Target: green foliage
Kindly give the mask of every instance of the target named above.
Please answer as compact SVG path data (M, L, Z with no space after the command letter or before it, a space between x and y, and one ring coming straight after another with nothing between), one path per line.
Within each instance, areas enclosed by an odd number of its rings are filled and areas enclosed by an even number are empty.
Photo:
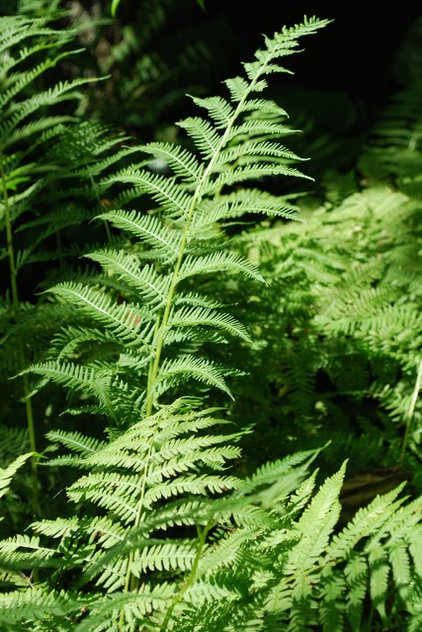
M421 116L422 94L422 84L417 80L405 90L397 94L385 111L373 130L367 149L360 162L360 166L364 173L370 177L379 178L394 177L399 188L405 193L412 196L420 195L421 189L420 179L421 155L421 138L422 120Z
M336 463L346 446L354 469L365 469L369 464L388 466L399 461L403 443L403 427L412 423L410 450L419 459L421 408L415 389L421 358L421 289L418 272L421 264L418 242L420 201L379 183L364 190L348 195L339 203L328 202L308 216L304 224L276 224L251 231L237 239L242 252L248 252L271 282L258 295L250 294L249 320L256 344L253 362L244 367L250 371L250 380L262 385L263 408L252 412L261 416L263 429L269 416L278 420L279 433L288 422L292 450L297 439L303 445L303 431L306 426L310 447L323 436L340 442L337 454L334 441L330 458ZM245 397L238 402L246 408L249 389L246 377L244 389ZM366 435L366 449L363 441L358 445L354 436ZM408 453L408 465L414 468L416 464ZM378 428L380 423L385 432L381 438Z
M28 453L20 456L14 461L6 468L1 470L0 475L0 498L4 496L8 491L11 480L17 471L25 462L29 458L30 454Z
M354 174L327 176L326 201L311 213L312 199L276 194L270 182L310 179L296 168L301 158L283 144L294 132L283 109L264 95L271 74L288 73L279 60L298 51L299 38L316 33L328 21L312 18L274 34L244 67L244 76L226 80L226 97L191 98L204 113L179 121L183 145L159 140L142 145L91 120L81 123L73 105L92 78L46 79L53 68L63 70L76 30L50 28L49 21L18 16L2 18L3 55L0 136L4 225L12 297L4 301L3 365L23 381L31 453L21 454L27 436L10 422L2 431L0 495L12 508L4 512L7 535L0 542L0 631L54 632L226 631L354 632L384 629L416 631L420 625L422 501L404 496L392 463L414 466L419 454L421 408L418 398L422 377L419 266L417 174L407 172L368 147L366 189L359 190ZM366 466L371 459L393 470L393 484L364 490L360 508L346 516L354 488L345 478L344 452L352 452L352 469L359 469L354 449ZM31 526L20 511L17 491L8 492L12 476L31 458L34 489ZM392 126L393 145L409 141L402 129L414 122L413 96L404 95L403 102L374 133L383 138ZM35 263L47 266L38 305L21 302L18 273ZM43 419L49 445L37 465L31 400L48 403ZM378 183L377 159L395 180ZM315 458L334 474L321 476L310 468ZM88 263L83 271L67 265L81 253ZM68 406L55 405L61 399L52 385L66 387ZM69 427L50 430L58 410ZM333 442L320 455L325 435ZM254 218L263 224L241 230Z
M75 273L65 270L67 262L88 248L84 242L102 243L107 239L108 227L102 230L86 228L85 240L79 241L78 225L89 221L108 204L108 185L100 185L100 178L110 177L126 158L139 150L130 144L128 136L113 133L105 127L92 122L80 122L73 116L74 106L82 97L79 89L92 83L92 78L50 81L51 72L80 51L68 46L76 36L76 30L52 28L46 19L33 19L20 16L2 17L2 38L0 43L4 60L1 70L2 95L0 101L0 168L1 174L0 229L6 233L6 247L0 250L1 259L7 260L10 280L10 300L1 304L1 346L0 365L7 378L25 368L29 360L43 357L47 343L65 321L69 321L70 314L42 298L36 301L34 294L40 290L31 279L34 270L42 271L47 262L55 261L48 273L53 280L59 273L60 279ZM28 395L30 388L24 377L24 396ZM31 448L35 451L35 437L31 436ZM1 413L4 420L10 412L6 409ZM45 281L37 275L40 286ZM48 79L48 89L42 84Z
M146 168L138 170L132 166L119 172L111 181L131 185L131 197L148 195L149 213L119 209L104 212L98 217L136 240L133 254L111 248L86 255L103 266L107 287L111 276L114 292L104 291L102 277L90 276L83 282L62 283L49 289L61 302L77 306L92 322L92 330L85 329L81 341L54 348L52 352L54 359L32 366L30 371L94 397L100 408L115 420L123 416L128 423L135 415L150 414L165 394L174 394L190 378L202 385L214 386L229 393L226 376L237 372L200 355L204 345L214 342L227 344L235 336L248 341L247 331L232 315L221 310L207 294L199 291L192 293L193 284L197 277L209 277L218 271L231 275L238 274L257 280L263 279L254 265L228 249L229 244L216 222L225 221L258 207L262 213L285 216L287 210L272 195L243 188L241 195L232 189L240 183L271 175L300 176L300 172L288 165L296 157L274 139L291 131L284 124L285 112L273 103L254 97L266 87L265 76L281 68L274 63L295 47L297 37L313 32L324 23L311 20L266 41L266 49L257 53L255 62L244 65L249 82L239 77L226 81L231 97L230 103L221 98L193 99L209 112L209 120L194 116L178 124L187 132L197 153L162 143L154 143L142 149L165 161L175 175L165 175ZM89 364L75 363L79 343L83 351L88 338L95 344L89 355ZM130 404L131 413L121 411L121 391L136 404ZM104 355L104 330L108 333L109 353ZM59 338L74 339L74 329ZM96 356L95 345L99 347L100 359Z
M38 569L40 590L34 593L34 588L3 594L0 618L5 630L35 622L43 630L53 630L59 616L63 616L63 629L86 630L128 630L137 625L156 630L275 629L304 630L319 624L323 630L362 630L365 599L369 594L382 621L391 624L402 610L415 614L414 598L421 561L419 544L422 533L420 500L404 505L404 498L398 499L399 489L377 498L340 531L334 531L340 512L339 497L345 466L315 491L315 474L306 478L306 470L315 455L305 452L267 465L245 480L225 473L226 463L239 455L239 434L215 433L216 426L227 423L215 417L213 409L197 412L190 401L180 401L135 425L111 443L94 446L91 441L65 433L50 437L71 449L72 454L58 459L88 471L68 488L68 498L79 507L78 513L68 518L33 523L34 535L4 540L0 547L0 562L11 570ZM41 544L46 537L59 543ZM387 605L396 592L394 607Z

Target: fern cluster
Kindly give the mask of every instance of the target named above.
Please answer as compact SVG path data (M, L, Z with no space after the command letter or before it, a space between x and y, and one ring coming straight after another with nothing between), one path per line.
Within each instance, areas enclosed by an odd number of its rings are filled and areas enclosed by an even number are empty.
M340 513L339 495L345 470L344 466L314 493L316 472L310 477L305 476L315 453L301 453L263 467L245 481L224 472L227 461L239 456L238 434L217 434L214 428L224 422L211 410L196 412L190 401L181 401L141 421L111 443L98 443L75 433L51 432L50 439L72 451L54 461L88 471L68 488L68 498L80 508L73 517L33 523L34 536L18 536L0 544L0 564L11 569L5 579L7 587L22 586L22 572L36 569L40 579L36 591L33 586L2 595L0 621L6 629L23 629L31 623L36 630L71 629L82 631L147 629L156 630L307 630L318 624L323 631L372 629L363 620L366 595L370 595L382 621L393 623L403 609L414 616L409 630L417 630L421 526L420 499L404 506L404 498L398 499L399 489L377 498L367 507L359 511L351 523L341 531L334 532ZM391 609L387 602L396 590L398 594ZM58 545L47 544L45 539L58 541Z
M126 158L138 150L124 135L113 133L105 127L91 122L80 122L74 115L74 107L82 98L80 88L93 82L89 77L52 81L47 89L36 84L51 77L57 67L80 51L71 47L77 33L72 29L53 28L48 19L17 16L1 17L2 30L0 43L2 59L1 76L2 95L0 101L0 228L5 235L1 256L9 276L9 290L1 307L1 350L0 361L2 380L21 370L32 360L42 357L50 338L70 316L68 312L36 295L46 282L42 277L48 262L50 282L59 274L61 279L75 274L67 265L87 247L79 240L78 225L86 224L85 243L104 243L108 238L108 226L101 230L89 228L89 220L108 204L108 187L100 187L99 176L112 176L117 165L121 166ZM35 433L31 428L30 403L27 399L27 416L32 448L35 449ZM29 381L24 377L24 397L30 393ZM41 271L37 275L38 287L34 282L34 270ZM18 382L14 395L20 397ZM61 16L53 11L56 22ZM10 413L6 407L1 416Z
M250 379L261 386L260 411L251 407L254 415L260 415L260 421L275 438L288 424L291 450L306 427L310 446L323 437L340 439L339 459L343 452L345 439L356 469L365 468L369 462L386 466L404 462L404 449L411 447L405 458L416 474L420 440L421 404L419 399L421 363L421 286L419 280L420 256L418 243L420 203L418 199L380 183L348 195L339 203L328 202L311 214L303 225L282 224L256 229L238 239L240 251L248 253L272 282L258 296L254 295L249 299L255 315L255 359L248 366ZM250 390L246 377L239 405L247 408ZM359 445L356 438L363 433L367 437ZM268 419L278 420L269 428ZM380 438L380 424L384 432Z
M29 401L41 398L47 383L64 386L70 394L64 418L94 425L101 418L108 432L49 429L43 471L65 471L70 483L58 486L59 477L33 501L33 514L44 512L52 498L66 495L62 515L33 519L29 531L0 541L0 630L47 632L233 631L308 630L365 632L381 626L416 632L421 626L422 526L421 500L402 496L403 485L371 501L345 526L340 503L346 464L322 483L310 469L320 450L301 451L252 470L240 447L252 437L250 426L268 411L272 397L259 398L259 381L289 403L273 409L310 432L316 409L322 419L341 407L315 390L316 375L323 370L338 385L342 395L361 392L366 383L359 373L362 355L380 379L403 373L393 387L395 406L414 375L419 350L416 279L403 278L416 257L403 229L391 247L388 221L412 230L417 204L403 193L381 188L347 196L335 210L331 203L313 214L306 226L285 220L297 219L297 206L267 190L267 178L306 178L294 165L301 159L280 141L294 132L283 109L263 95L270 74L287 71L279 60L298 51L298 38L315 33L328 22L312 18L267 38L251 63L244 64L245 76L226 80L227 97L191 98L205 113L177 123L186 135L184 146L158 141L139 146L94 124L82 124L71 115L53 113L58 103L76 98L75 89L89 80L75 79L38 91L33 80L59 63L73 32L51 29L44 21L15 17L1 20L5 55L3 127L1 151L3 207L11 285L13 326L6 328L3 344L17 342L26 406L31 449L0 470L1 502L16 471L31 458L33 477L37 475L33 419ZM27 307L19 301L18 264L54 259L60 264L43 284L42 306ZM28 366L30 319L55 318L47 330L53 339ZM255 420L227 401L249 381L255 381ZM232 239L228 230L246 218L266 215L267 226ZM101 238L59 242L72 226L91 226L95 217ZM86 270L71 271L63 259L82 254L88 262ZM371 383L370 392L388 408L385 384ZM279 453L295 445L293 426L276 447ZM369 222L379 245L369 244L357 219ZM19 62L45 55L32 71L19 71ZM30 236L17 257L14 241L19 234ZM411 393L411 418L420 414L416 402L419 386ZM412 293L413 304L403 306L402 287ZM54 235L59 247L39 248ZM346 254L353 241L357 257L350 261ZM12 453L17 437L5 430ZM28 40L32 45L17 52L17 45ZM392 221L385 210L398 210ZM245 392L240 405L249 403Z

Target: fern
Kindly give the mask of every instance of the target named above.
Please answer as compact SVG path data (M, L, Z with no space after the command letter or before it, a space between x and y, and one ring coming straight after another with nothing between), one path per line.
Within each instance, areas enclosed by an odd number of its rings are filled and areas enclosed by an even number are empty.
M27 454L21 455L6 468L1 470L0 485L0 497L4 496L7 492L12 478L16 472L25 462L29 458L30 454L28 452Z
M39 188L40 199L60 204L71 196L87 201L88 214L105 223L109 243L91 247L86 257L96 269L67 276L44 293L52 314L70 320L56 332L49 352L20 373L40 376L33 394L51 381L73 391L68 414L79 414L83 424L91 413L105 417L109 438L87 436L78 430L48 432L53 457L45 466L77 468L72 482L66 485L67 503L62 516L33 521L30 535L20 535L0 541L2 581L0 627L5 632L24 629L103 632L228 630L355 631L379 625L415 630L421 617L417 601L421 580L421 499L408 502L399 489L377 496L344 527L341 523L341 501L346 465L322 482L309 469L320 450L303 451L261 466L251 475L242 474L240 442L248 439L247 417L240 430L219 408L204 405L220 391L230 396L237 377L252 368L252 380L269 376L281 398L287 391L289 416L294 412L309 432L316 408L338 410L328 396L316 401L317 372L323 370L343 385L342 395L358 392L363 380L354 371L340 379L339 358L348 357L353 370L365 350L374 367L381 356L404 367L403 391L413 373L417 353L410 336L419 322L412 305L404 310L399 292L408 284L394 264L405 259L401 242L391 261L387 247L372 266L366 261L355 219L394 208L411 219L416 207L402 195L379 189L345 198L336 216L328 206L319 210L304 228L283 221L296 216L297 206L260 188L269 176L302 177L292 165L300 159L278 140L294 132L286 123L286 112L263 96L269 74L285 71L278 59L296 51L300 36L314 33L327 23L313 18L264 40L265 46L245 68L246 77L226 80L229 97L193 98L208 117L194 116L178 124L187 134L188 149L157 141L141 148L147 159L114 171L114 165L138 150L131 146L111 155L121 141L108 140L102 128L64 126L48 118L19 128L21 135L33 133L49 146L49 168L67 156L73 165L58 194ZM251 212L283 220L282 224L254 233L252 248L243 236L234 243L223 229ZM34 231L41 241L70 225L61 212L53 212L22 224L22 233ZM258 318L244 327L237 298L244 287L248 309L256 308ZM407 406L407 433L417 410L420 370ZM38 102L57 102L66 92L66 84L51 89ZM3 471L4 488L28 455L24 455ZM20 190L27 173L17 166L9 182ZM352 264L345 255L351 238L361 247ZM406 365L396 338L400 333L411 349ZM19 261L42 260L44 253L28 248ZM15 330L26 328L35 314L24 309ZM345 239L330 243L335 222L344 227ZM29 183L12 201L29 200L34 191ZM314 241L332 245L325 254L315 253ZM150 156L159 158L167 167L157 173ZM317 342L324 334L328 347L317 356ZM284 437L286 453L294 431L290 426ZM276 383L280 364L288 386ZM113 210L103 197L107 191L117 206ZM43 183L64 182L52 174ZM398 328L390 312L401 315ZM236 404L227 405L235 420ZM259 350L261 365L252 366ZM280 320L289 335L280 335ZM29 98L28 114L37 99ZM382 221L374 223L382 236ZM279 299L288 291L292 300Z
M27 373L16 383L4 382L9 376L25 369L31 360L45 358L47 343L63 324L72 320L69 310L35 297L36 286L32 281L20 287L22 275L26 275L28 268L50 260L57 261L62 276L66 256L73 257L86 248L81 244L71 244L74 227L87 222L106 205L109 186L103 187L93 179L110 175L130 156L138 151L123 134L110 134L109 128L91 123L79 123L74 115L74 107L82 98L81 89L92 82L92 78L61 79L62 64L71 62L80 49L74 50L70 45L77 35L73 28L55 28L49 25L63 16L51 3L43 18L28 17L21 15L1 17L0 47L2 52L0 115L0 230L4 231L6 247L0 252L1 258L7 260L10 282L10 300L1 305L1 351L2 385L10 394L10 400L2 413L3 420L7 417L13 398L24 398L25 414L32 457L32 493L33 511L38 511L37 493L39 486L36 464L36 449L39 438L30 397L34 390ZM109 233L106 225L104 231L86 231L86 241L103 244ZM56 242L57 248L51 248L51 240ZM54 269L50 271L53 277L58 273ZM28 302L22 301L23 291Z
M252 421L248 409L255 405L249 398L250 384L254 384L253 398L256 402L258 384L261 391L262 408L253 411L267 434L269 447L288 427L292 450L298 435L302 448L304 427L310 447L336 434L332 449L325 454L334 463L343 455L346 445L353 469L384 466L418 458L419 442L420 399L414 396L420 362L420 291L416 270L421 263L414 237L418 230L416 217L418 201L382 185L351 194L339 205L327 204L314 212L304 225L293 223L261 227L238 238L239 251L258 264L270 283L257 295L249 291L247 282L241 282L240 291L251 294L249 314L254 314L255 350L253 359L245 357L245 369L251 372L250 382L240 386L243 400L237 413ZM405 429L410 422L412 428L406 457L401 457ZM357 443L362 433L366 436L367 448L346 438L352 432ZM379 422L384 430L382 438L379 434ZM270 426L268 418L279 420ZM243 309L234 314L241 319ZM268 447L267 458L272 456Z
M372 131L368 144L359 164L362 171L370 177L378 179L387 176L393 176L401 189L409 195L420 195L420 180L419 176L421 160L421 117L420 113L422 89L420 82L416 79L412 85L395 96Z
M190 301L190 281L199 275L209 277L217 271L247 275L257 280L263 280L256 267L226 247L222 233L201 237L195 217L216 217L223 221L239 214L239 195L234 195L232 189L236 183L269 175L299 176L299 172L285 165L296 157L276 142L266 142L291 130L280 123L287 115L273 103L251 98L265 87L265 76L275 71L275 62L293 49L299 36L314 32L325 23L313 19L266 41L266 49L257 53L255 62L245 65L248 81L238 78L226 81L232 103L214 98L200 100L199 104L207 109L211 120L195 117L179 124L187 131L197 153L162 143L154 143L142 149L167 161L175 175L167 176L131 167L118 173L111 181L130 185L137 196L148 196L155 206L149 214L119 209L102 213L99 217L137 240L133 256L113 249L91 253L89 257L103 265L118 281L120 297L128 295L127 287L142 293L142 304L119 300L96 289L72 283L56 285L50 291L62 300L69 300L81 306L86 315L111 331L122 352L130 344L148 354L148 364L137 364L137 382L145 393L144 414L150 415L165 392L173 391L190 376L203 383L228 391L224 377L227 371L208 359L196 357L205 343L215 340L215 329L223 342L234 336L248 339L248 333L230 314L206 307L207 295L197 295L203 309L175 309L174 302ZM68 385L74 383L75 368L66 364L63 352L59 352L61 358L55 372L53 360L48 366L51 380L69 374ZM274 197L262 195L261 210L276 214L278 208L271 205ZM194 328L202 331L196 343L187 332ZM47 366L41 365L30 370L46 375ZM248 211L246 189L243 189L244 212ZM102 365L111 377L114 370ZM115 380L126 379L120 371ZM286 215L283 207L279 214Z

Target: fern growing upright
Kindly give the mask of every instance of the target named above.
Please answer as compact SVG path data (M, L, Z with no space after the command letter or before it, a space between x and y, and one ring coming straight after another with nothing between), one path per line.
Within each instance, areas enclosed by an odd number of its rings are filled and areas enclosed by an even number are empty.
M160 398L189 378L228 391L226 377L234 369L219 366L200 354L204 343L225 341L233 335L248 340L246 329L231 315L221 311L216 300L192 287L192 280L219 272L240 274L261 281L260 273L250 262L229 250L218 223L251 212L291 218L295 211L277 197L256 188L237 189L237 184L271 176L302 176L291 164L298 158L276 140L293 131L285 125L285 112L275 103L257 97L266 87L266 75L285 70L277 64L279 58L295 51L298 37L313 33L326 22L313 19L266 40L266 49L257 52L254 63L244 64L248 80L238 77L226 81L231 100L216 97L193 100L208 112L209 118L193 117L178 124L186 130L196 152L164 143L155 143L142 147L144 152L163 159L174 174L167 176L144 169L129 168L119 173L112 181L131 185L130 197L147 195L156 207L146 213L119 209L101 213L100 218L137 239L134 253L109 248L86 255L102 265L109 286L110 274L119 293L110 294L101 289L102 277L94 278L87 283L62 283L49 290L57 297L80 307L83 313L101 326L77 332L73 329L60 335L54 351L55 359L31 367L33 372L95 396L109 416L122 392L136 392L136 406L147 417L157 408ZM109 359L102 354L101 360L84 367L68 360L87 340L101 348L106 342L110 351Z

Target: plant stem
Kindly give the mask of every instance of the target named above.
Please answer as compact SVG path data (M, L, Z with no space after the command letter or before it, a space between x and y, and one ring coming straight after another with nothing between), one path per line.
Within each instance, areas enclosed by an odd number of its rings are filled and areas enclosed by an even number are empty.
M183 584L181 589L173 599L167 611L159 632L166 632L173 612L176 606L180 601L185 593L194 582L200 560L207 536L213 524L209 521L203 530L198 540L198 545L191 571L188 577Z
M403 464L409 438L410 430L417 401L419 393L421 387L422 377L422 360L420 360L416 379L415 384L412 395L409 408L407 414L405 431L403 439L399 463L401 467Z
M151 438L145 464L144 471L142 475L141 491L140 498L138 502L137 512L133 527L135 530L139 525L141 521L146 485L146 480L149 472L149 468L153 447L154 441L158 428L158 423L157 423L152 437ZM135 591L138 587L138 580L132 574L132 567L134 559L134 550L131 550L129 556L124 588L124 592L128 592L130 589ZM125 619L124 610L121 608L119 620L119 632L123 632Z
M13 310L16 325L20 317L20 305L17 281L17 272L15 260L11 211L7 189L7 181L2 156L0 153L0 173L2 186L5 216L6 236L8 258ZM30 391L29 382L27 374L22 375L25 408L30 449L33 453L31 458L32 484L31 504L34 514L39 514L38 491L38 481L37 468L35 428L31 397L29 397ZM17 347L20 369L23 370L26 368L26 361L24 345L20 332L18 330L17 335Z

